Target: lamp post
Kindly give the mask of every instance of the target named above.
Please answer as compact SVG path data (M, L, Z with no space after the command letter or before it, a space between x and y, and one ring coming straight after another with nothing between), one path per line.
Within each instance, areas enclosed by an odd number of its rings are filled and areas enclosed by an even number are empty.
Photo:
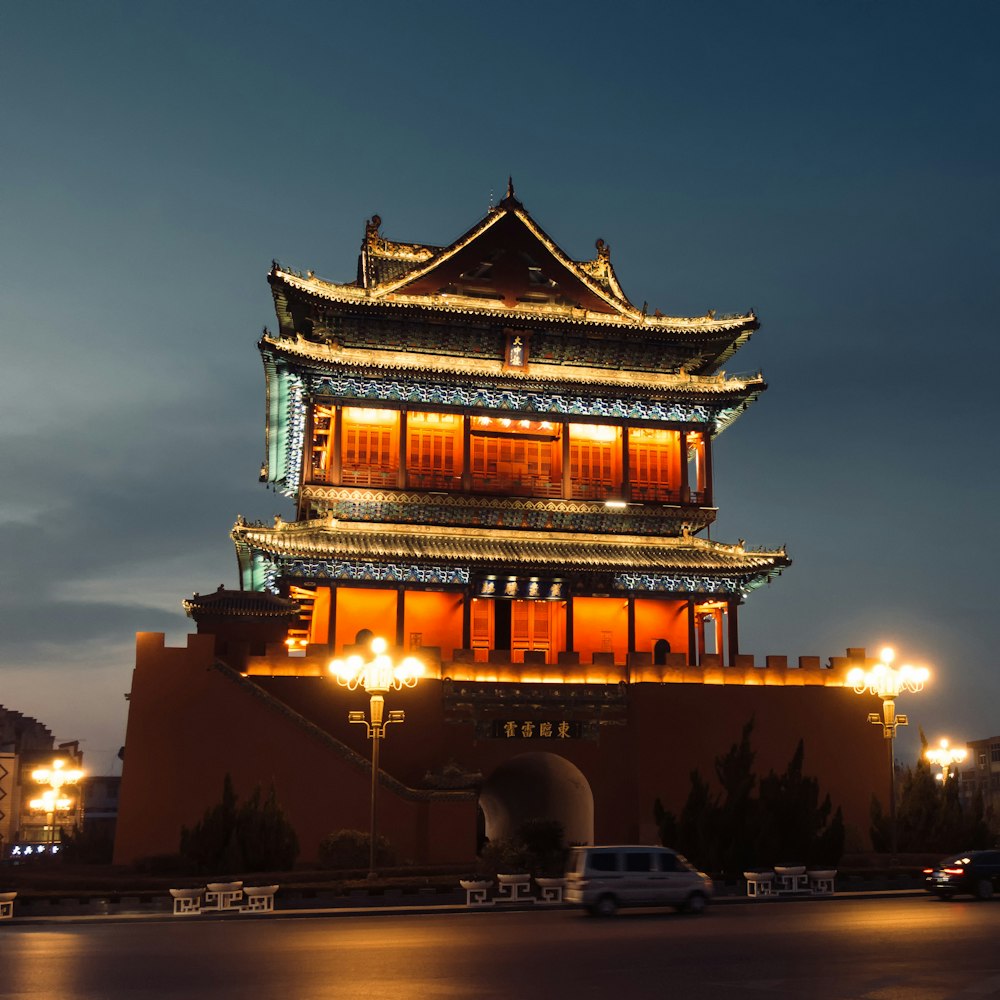
M930 763L941 768L941 772L937 777L944 785L948 782L951 765L963 762L967 755L967 749L959 747L951 747L947 738L941 738L938 747L928 748L925 752L924 756Z
M372 740L372 752L370 806L370 849L368 878L376 878L377 797L379 764L379 743L385 736L387 725L404 722L405 714L402 710L393 710L384 715L384 695L390 691L414 687L424 671L424 665L414 657L408 657L398 664L394 664L386 652L387 644L383 638L373 638L370 643L371 659L367 660L356 654L342 660L332 660L328 667L340 684L353 691L360 686L370 695L369 719L360 711L349 711L348 722L366 725L368 739Z
M50 767L35 769L31 775L33 781L48 786L39 797L30 801L29 805L31 809L44 810L49 828L49 844L54 847L55 841L55 818L57 813L68 811L72 805L72 800L62 792L63 785L78 783L85 774L81 769L66 769L64 759L55 759Z
M889 804L891 847L890 864L895 861L897 850L894 744L896 727L908 725L908 716L895 713L895 699L904 691L920 692L929 677L929 669L904 664L897 668L890 666L895 657L893 648L885 647L881 652L879 662L869 670L859 667L854 668L848 672L846 680L858 694L871 693L882 700L883 708L882 716L873 712L868 715L868 722L881 726L888 750L890 777L890 789Z

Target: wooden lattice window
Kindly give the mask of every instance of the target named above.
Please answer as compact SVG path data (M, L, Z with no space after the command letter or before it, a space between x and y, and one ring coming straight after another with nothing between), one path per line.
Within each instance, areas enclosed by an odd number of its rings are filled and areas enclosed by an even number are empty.
M392 434L388 428L367 426L350 426L345 428L344 457L344 465L386 467L390 465L392 450Z
M491 649L493 645L493 613L492 602L488 600L473 600L471 607L471 641L473 649Z
M513 649L524 649L549 650L551 639L551 620L552 606L549 602L539 601L516 600L512 602L511 617L511 643Z
M598 442L584 441L571 443L570 454L571 478L585 481L605 483L609 485L613 482L614 458L614 445Z
M570 477L574 484L574 491L581 488L585 491L595 489L602 491L621 484L621 429L615 426L575 424L570 426Z
M679 488L680 462L680 435L678 431L642 428L631 430L629 437L629 474L631 483L642 490L651 490L666 494Z
M463 418L453 413L411 411L406 414L406 448L405 463L409 485L417 487L453 489L462 471Z
M471 452L472 470L474 474L496 478L505 481L516 481L533 478L549 478L551 468L552 448L549 442L519 439L512 437L489 437L474 435L471 442Z

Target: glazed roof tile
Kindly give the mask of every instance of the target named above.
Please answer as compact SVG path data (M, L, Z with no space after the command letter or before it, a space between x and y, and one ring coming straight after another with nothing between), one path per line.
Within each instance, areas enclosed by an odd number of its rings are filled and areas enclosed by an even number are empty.
M488 315L513 321L544 320L584 324L595 324L697 337L744 332L746 340L759 325L755 312L718 316L711 312L703 316L687 317L656 314L647 315L635 309L618 313L603 313L556 303L517 303L509 307L494 300L444 293L435 295L392 293L386 288L381 290L331 282L311 274L303 275L275 263L270 273L271 282L322 300L363 307L384 306L403 308L430 308L443 313Z
M511 184L504 199L473 227L447 247L389 241L380 232L381 220L377 215L367 222L357 282L341 284L318 278L311 271L305 276L273 264L270 282L325 300L366 306L429 307L439 311L493 315L511 319L540 319L613 325L678 334L744 333L743 341L758 326L754 312L716 318L713 312L701 317L667 316L636 307L623 292L610 259L610 249L603 240L596 241L597 257L588 261L574 261L542 229L515 198Z
M297 602L265 592L226 590L221 584L217 591L206 595L194 594L192 598L185 599L182 604L188 616L197 619L199 614L218 615L229 617L288 617L299 613L300 608Z
M504 380L585 385L598 389L638 389L653 393L685 397L755 396L767 387L760 372L748 375L728 376L723 372L710 375L695 375L684 372L647 372L635 370L607 369L532 361L529 370L511 369L498 360L457 356L440 356L415 352L353 348L314 342L299 336L296 340L265 334L258 345L288 357L312 361L331 368L345 367L353 371L366 368L383 372L431 372L476 378L500 378Z
M540 568L554 570L638 572L689 572L699 574L759 575L769 573L790 564L784 549L747 551L742 544L730 545L690 536L663 538L478 529L327 521L279 522L273 527L238 522L231 533L236 543L284 558L361 560L383 562L403 560L436 563L467 563L474 567Z

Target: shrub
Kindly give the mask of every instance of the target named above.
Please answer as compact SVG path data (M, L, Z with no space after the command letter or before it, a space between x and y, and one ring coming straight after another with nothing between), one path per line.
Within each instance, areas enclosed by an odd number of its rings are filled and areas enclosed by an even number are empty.
M200 871L211 871L228 874L246 871L288 870L293 866L299 850L297 836L277 802L273 785L262 803L259 786L243 805L239 806L231 778L228 774L224 777L222 800L207 810L201 820L192 829L182 828L179 853Z
M564 873L566 850L564 842L564 828L559 821L544 819L533 819L523 822L514 836L487 842L482 851L477 867L478 873L492 877L499 873L510 874L529 873L536 876L557 876Z
M367 869L370 861L370 837L368 833L351 829L342 829L329 833L319 845L319 863L321 867L333 870ZM396 860L395 853L389 841L383 836L376 835L376 865L393 865Z

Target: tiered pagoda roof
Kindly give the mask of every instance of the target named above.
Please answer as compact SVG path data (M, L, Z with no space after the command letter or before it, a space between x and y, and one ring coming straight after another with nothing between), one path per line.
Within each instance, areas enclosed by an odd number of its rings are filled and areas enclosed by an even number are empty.
M537 500L402 488L402 482L362 490L341 482L309 481L303 462L311 401L336 399L346 405L454 410L474 414L517 413L566 422L633 422L635 426L689 426L716 437L768 387L760 374L728 376L720 368L759 327L753 310L730 316L677 317L632 304L619 283L606 242L598 239L593 260L574 261L535 222L510 187L500 203L449 246L392 241L383 235L378 215L367 221L355 281L340 284L273 264L269 275L279 328L259 341L268 387L267 455L261 478L301 502L301 522L249 525L241 519L232 530L246 586L273 588L279 578L407 579L417 565L453 584L497 570L556 577L563 573L602 576L617 590L665 589L680 593L746 593L791 563L783 550L753 551L692 536L715 519L711 502L640 503L614 511L596 500L586 503L564 497ZM518 362L513 362L509 344L519 337Z
M367 563L398 564L419 560L420 564L460 565L480 572L497 566L548 573L584 571L615 573L723 574L763 581L791 563L783 548L771 551L747 551L743 544L729 545L687 535L679 537L649 537L507 530L376 523L343 522L329 519L298 522L278 521L274 527L238 522L231 533L245 565L253 553L262 553L285 566L291 561L325 559Z
M241 590L228 590L221 584L216 592L204 595L197 593L181 603L188 616L196 620L205 616L264 618L287 618L297 615L301 609L296 601L267 592L260 592Z
M507 322L523 328L588 326L617 329L634 341L638 334L650 345L660 343L658 372L684 370L694 375L715 373L750 337L759 325L754 312L718 317L713 312L697 317L670 316L633 305L621 288L610 259L610 247L602 240L597 240L594 260L576 261L567 256L525 210L509 188L507 196L478 223L447 247L390 241L380 234L381 220L376 214L367 224L355 282L340 284L319 278L311 271L303 275L274 263L270 275L282 337L311 332L312 320L303 321L306 314L323 314L324 308L335 306L341 311L376 309L389 314L419 314L425 310Z

